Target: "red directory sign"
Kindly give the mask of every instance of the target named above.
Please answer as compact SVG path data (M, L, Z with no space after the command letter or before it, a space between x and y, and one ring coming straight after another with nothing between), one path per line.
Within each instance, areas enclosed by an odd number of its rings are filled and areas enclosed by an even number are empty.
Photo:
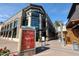
M32 30L28 29L30 30L22 30L22 39L21 48L22 52L24 50L35 48L35 32L36 31Z

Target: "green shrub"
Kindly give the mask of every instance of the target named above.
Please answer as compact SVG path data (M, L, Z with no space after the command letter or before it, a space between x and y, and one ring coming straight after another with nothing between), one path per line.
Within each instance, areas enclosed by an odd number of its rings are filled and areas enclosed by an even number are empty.
M7 47L5 47L2 49L1 47L0 52L0 56L9 56L10 52L9 48L8 50Z

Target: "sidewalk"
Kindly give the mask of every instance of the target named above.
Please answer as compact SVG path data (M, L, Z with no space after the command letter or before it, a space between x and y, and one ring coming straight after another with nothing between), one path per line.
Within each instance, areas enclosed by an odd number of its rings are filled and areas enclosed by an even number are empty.
M2 48L6 47L11 51L17 51L18 42L17 42L10 40L4 39L0 39L0 48Z
M33 56L79 56L79 51L73 51L72 48L69 48L65 46L64 48L61 43L58 42L58 40L53 40L49 41L47 46L45 47L50 48L46 50L39 53ZM37 44L41 45L38 43L37 43ZM38 48L38 45L37 46Z

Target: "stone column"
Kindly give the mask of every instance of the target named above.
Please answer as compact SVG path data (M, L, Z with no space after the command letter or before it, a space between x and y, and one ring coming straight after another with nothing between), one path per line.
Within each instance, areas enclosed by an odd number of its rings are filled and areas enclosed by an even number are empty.
M5 35L6 37L4 30L3 32L3 38L6 39L6 38ZM7 29L4 28L5 31Z
M11 31L8 31L7 38L9 41L9 32ZM9 27L8 29L10 29L10 24Z
M40 28L39 33L39 37L38 41L41 41L42 37L41 33L42 35L42 32L40 31L42 28L42 21L41 23L42 19L42 15L40 13L39 15L39 30Z
M3 33L2 38L4 35L4 31L2 29Z
M19 24L19 20L20 20L18 17L17 22L17 26L16 33L16 37L18 40L19 33L19 29L21 24Z
M18 48L18 53L22 52L21 51L21 47L22 37L22 28L20 28L19 31L18 38L19 36Z
M28 17L28 27L32 26L31 25L31 12L30 10Z
M21 50L21 46L22 34L22 26L21 28L22 22L21 24L22 20L21 22L22 18L22 17L18 19L18 30L17 28L18 32L17 30L18 33L17 33L19 41L18 39L19 43L18 41L18 47L17 50L18 48L18 52L19 54Z
M11 31L11 41L13 38L12 39L13 34L13 28ZM14 23L14 21L12 24L13 27Z
M4 36L6 40L6 31L5 33L5 36ZM7 27L4 29L7 30Z
M47 43L49 39L48 36L48 29L47 18L46 19L46 43Z
M17 38L19 42L19 36L22 23L21 24L22 20L21 22L22 18L21 17L17 19L18 23L17 21L17 29L16 36L16 40Z
M2 37L3 39L3 34L4 34L2 29ZM3 26L2 25L2 27L3 27Z

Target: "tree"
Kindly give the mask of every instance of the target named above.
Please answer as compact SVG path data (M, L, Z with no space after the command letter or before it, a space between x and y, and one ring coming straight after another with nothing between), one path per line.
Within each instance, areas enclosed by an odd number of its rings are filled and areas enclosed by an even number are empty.
M63 40L63 27L64 25L62 21L60 20L56 20L54 24L54 26L57 32L57 35L62 42ZM61 28L58 28L59 27Z
M64 25L62 21L60 20L56 20L54 23L54 27L57 28L61 26L60 24Z

